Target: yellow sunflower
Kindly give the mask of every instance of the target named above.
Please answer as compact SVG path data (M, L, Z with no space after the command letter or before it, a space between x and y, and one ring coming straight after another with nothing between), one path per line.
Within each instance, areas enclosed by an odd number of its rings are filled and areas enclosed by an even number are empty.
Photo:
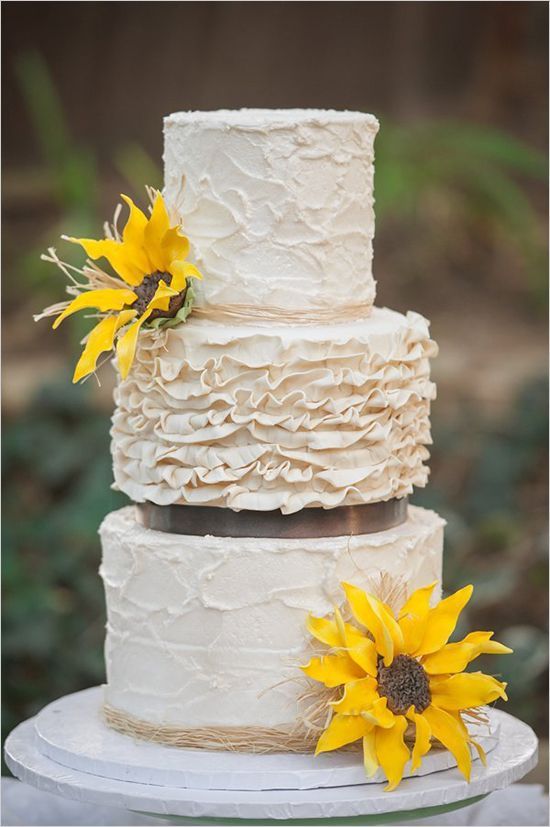
M71 301L48 309L43 315L59 314L52 325L56 329L65 318L81 309L96 309L103 317L89 335L73 376L73 382L77 382L95 370L99 356L104 352L111 350L116 342L118 365L122 378L128 376L134 357L138 334L143 323L159 319L174 319L177 315L182 321L189 311L188 278L203 278L198 269L186 260L190 247L188 238L182 234L180 226L172 226L162 195L153 191L153 203L149 218L125 195L120 196L129 208L129 216L121 237L114 227L110 237L100 240L62 236L65 240L81 245L90 259L95 260L105 257L119 278L108 275L90 262L82 271L60 262L52 249L46 260L55 262L69 275L69 268L88 277L87 285L74 282L67 290L77 296Z
M448 643L462 610L471 597L473 586L466 586L431 608L430 601L435 583L414 592L397 615L382 601L351 584L342 583L353 617L363 628L344 621L338 608L334 610L334 619L309 616L308 629L316 639L331 648L329 653L312 659L303 669L305 674L330 688L342 687L341 697L332 703L332 719L317 743L316 754L333 750L362 739L365 770L370 778L381 766L388 780L387 790L394 789L402 779L407 762L412 758L411 770L417 770L435 738L454 755L461 773L469 780L471 768L470 742L477 750L481 759L486 760L482 748L472 739L460 712L474 709L500 698L506 700L506 684L480 672L463 673L467 665L481 654L504 654L513 650L491 639L493 632L472 632L459 642ZM415 737L412 755L405 739L409 725L414 725Z

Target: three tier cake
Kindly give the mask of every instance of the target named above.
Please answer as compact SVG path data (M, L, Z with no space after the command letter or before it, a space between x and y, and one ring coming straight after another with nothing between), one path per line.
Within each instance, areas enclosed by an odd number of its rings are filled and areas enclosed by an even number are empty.
M372 272L374 144L378 121L363 113L307 110L242 110L180 113L165 118L165 200L174 221L182 220L192 245L190 257L205 277L196 287L195 308L185 324L140 332L131 372L118 383L112 437L115 483L135 504L107 516L101 528L107 611L105 710L111 726L148 737L160 732L200 733L199 746L218 746L259 730L268 739L303 728L304 677L297 668L311 655L305 621L309 612L323 618L342 602L341 581L372 588L388 577L407 595L441 578L444 521L433 512L406 504L414 487L426 485L431 401L435 395L428 361L438 352L424 317L374 307L375 283Z

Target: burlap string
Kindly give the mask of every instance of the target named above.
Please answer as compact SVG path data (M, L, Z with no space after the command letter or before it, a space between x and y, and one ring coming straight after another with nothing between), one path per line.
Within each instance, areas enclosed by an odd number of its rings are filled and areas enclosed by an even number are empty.
M125 735L144 740L156 742L168 746L181 748L254 753L313 753L320 733L313 730L308 731L302 727L290 730L255 727L202 727L186 729L173 726L159 725L148 723L105 704L103 708L104 717L108 726Z
M363 303L336 307L303 308L295 310L273 306L259 306L243 304L193 306L193 315L199 316L210 321L233 323L250 323L266 321L276 322L285 325L309 325L352 322L367 318L371 313L373 304Z

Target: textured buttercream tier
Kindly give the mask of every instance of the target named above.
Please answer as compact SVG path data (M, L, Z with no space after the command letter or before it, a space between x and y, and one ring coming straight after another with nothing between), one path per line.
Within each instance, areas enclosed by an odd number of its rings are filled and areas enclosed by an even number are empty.
M308 611L322 616L344 601L339 582L348 580L363 588L375 588L382 573L389 574L408 593L441 578L444 521L433 512L410 506L408 522L391 530L369 535L294 540L284 539L240 539L176 535L148 530L136 522L133 506L109 514L100 528L103 551L101 574L105 584L108 617L106 647L107 681L105 701L114 708L150 723L187 727L246 726L279 727L295 723L298 713L298 698L305 688L298 665L308 659L308 635L305 624Z
M223 110L215 112L182 112L165 117L165 197L173 212L181 217L192 244L193 258L206 277L198 287L197 305L210 307L242 305L306 311L348 308L373 305L376 287L372 274L372 244L374 233L373 190L374 139L379 125L375 117L364 113L315 110Z
M429 378L429 360L438 350L429 336L428 322L418 314L375 309L366 320L352 324L293 328L272 326L224 326L192 318L184 325L165 331L142 331L131 375L118 385L112 431L112 445L116 486L136 502L225 506L234 509L297 511L304 507L330 508L404 497L427 482L430 431L429 410L436 388Z

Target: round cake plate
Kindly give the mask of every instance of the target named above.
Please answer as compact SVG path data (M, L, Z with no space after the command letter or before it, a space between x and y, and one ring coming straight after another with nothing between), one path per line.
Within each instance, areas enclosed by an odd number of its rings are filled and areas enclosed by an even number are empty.
M233 790L197 789L123 781L68 768L41 753L34 718L19 725L6 740L5 751L8 767L19 779L42 790L77 800L142 812L183 824L195 824L202 819L205 824L270 823L306 824L321 820L336 824L384 824L434 815L464 806L517 781L537 764L537 738L529 727L506 713L495 710L492 719L501 726L498 743L489 755L487 768L475 761L470 783L466 782L456 768L404 780L398 788L390 793L383 792L384 784L360 784L309 789ZM221 753L208 753L214 768Z
M310 754L246 754L235 752L214 752L173 748L132 738L121 734L106 726L101 715L103 695L102 687L95 687L65 697L46 706L34 719L37 747L41 754L70 769L118 780L175 787L228 790L311 789L381 783L386 780L381 770L371 779L366 779L360 751L338 751L314 757ZM413 775L427 775L457 766L453 757L447 750L433 750L424 758L421 768ZM490 727L480 727L475 736L488 754L498 744L498 721L491 721ZM477 753L472 749L472 756L477 760Z

